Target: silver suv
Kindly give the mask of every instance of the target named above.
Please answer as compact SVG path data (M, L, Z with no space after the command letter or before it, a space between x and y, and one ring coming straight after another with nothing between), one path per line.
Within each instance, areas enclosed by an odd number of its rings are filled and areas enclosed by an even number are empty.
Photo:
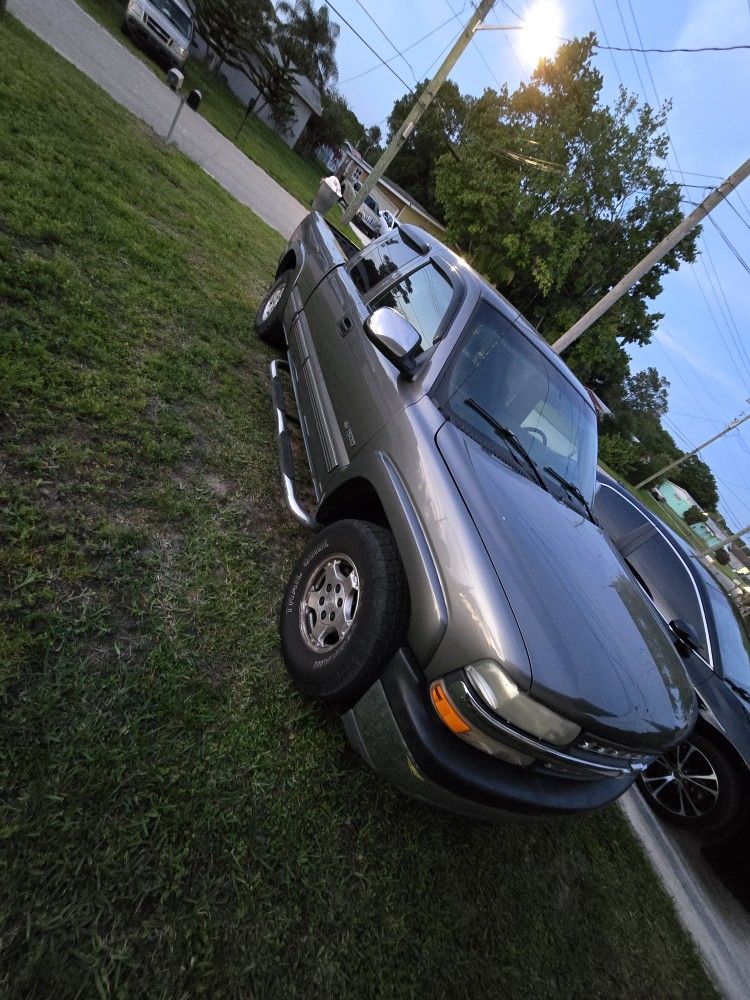
M193 38L194 26L193 16L187 5L179 0L129 0L123 23L123 31L146 46L154 50L168 62L181 68L188 58L190 44Z

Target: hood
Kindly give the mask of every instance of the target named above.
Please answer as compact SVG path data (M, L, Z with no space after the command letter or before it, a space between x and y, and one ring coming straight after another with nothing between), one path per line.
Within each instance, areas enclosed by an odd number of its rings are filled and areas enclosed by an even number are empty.
M436 440L491 559L520 628L531 663L533 697L582 726L584 730L629 747L658 751L674 744L687 734L695 719L695 697L682 663L660 620L601 529L489 453L448 422L440 428Z

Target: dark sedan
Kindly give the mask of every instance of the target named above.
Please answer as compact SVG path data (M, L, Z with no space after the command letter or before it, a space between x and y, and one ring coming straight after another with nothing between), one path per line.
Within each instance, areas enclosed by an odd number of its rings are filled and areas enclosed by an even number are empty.
M639 778L639 786L650 806L664 818L712 837L727 834L746 815L750 780L750 639L740 615L723 590L687 545L650 511L612 479L601 473L593 512L672 631L697 695L700 713L692 734L669 753L658 757Z

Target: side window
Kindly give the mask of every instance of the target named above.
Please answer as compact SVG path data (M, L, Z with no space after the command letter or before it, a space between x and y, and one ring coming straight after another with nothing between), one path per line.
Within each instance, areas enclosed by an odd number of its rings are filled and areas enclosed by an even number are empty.
M615 542L637 529L648 523L643 514L632 504L622 497L613 489L602 483L596 492L594 504L594 513L609 537Z
M364 296L390 274L395 272L412 261L418 256L418 252L403 242L398 235L394 234L383 242L370 246L353 267L351 271L351 276L359 292Z
M395 308L410 322L420 335L423 350L429 349L434 342L443 320L449 308L453 295L452 285L434 265L430 263L407 276L372 302L372 309L387 306Z

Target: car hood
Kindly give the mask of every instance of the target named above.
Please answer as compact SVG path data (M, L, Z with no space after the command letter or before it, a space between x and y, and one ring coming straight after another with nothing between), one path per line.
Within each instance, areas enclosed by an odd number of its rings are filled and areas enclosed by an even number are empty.
M518 474L448 422L438 432L437 443L481 537L521 630L532 668L532 693L535 698L593 733L629 747L658 750L674 744L687 734L695 719L695 696L681 661L663 625L601 530L584 516L569 508L523 475Z

